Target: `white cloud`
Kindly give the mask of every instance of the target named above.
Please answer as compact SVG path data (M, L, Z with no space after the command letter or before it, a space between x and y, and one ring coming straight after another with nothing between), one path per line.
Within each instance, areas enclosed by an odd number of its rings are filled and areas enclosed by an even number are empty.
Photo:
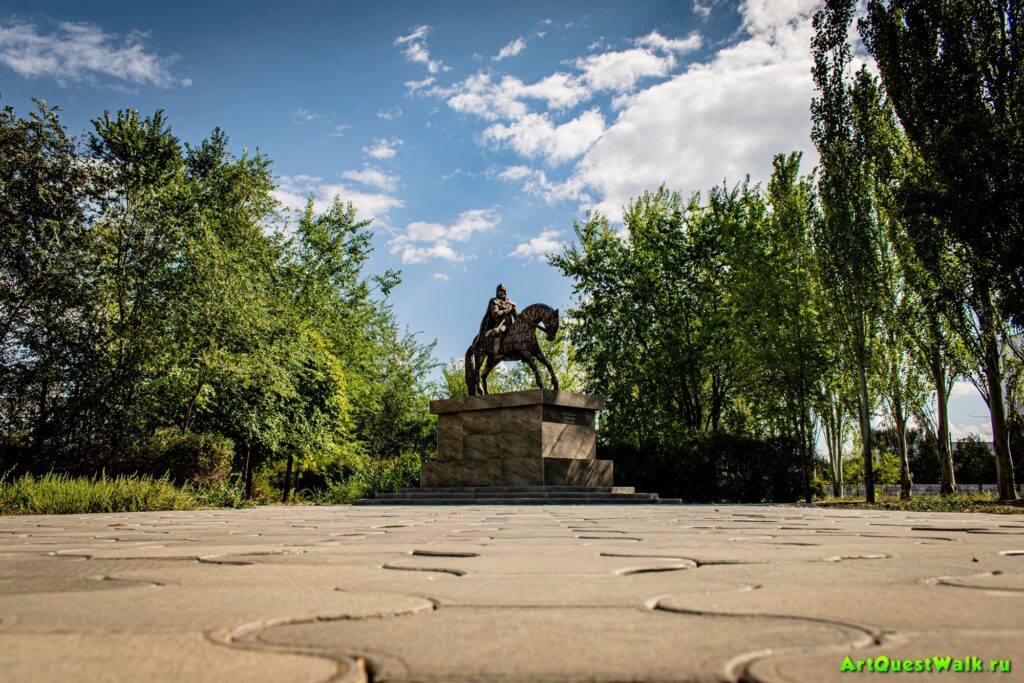
M493 58L494 61L501 61L508 58L513 57L521 53L525 49L526 43L525 38L520 37L506 45L499 51L498 55Z
M693 13L698 15L703 19L708 19L713 9L717 6L721 4L724 0L694 0L692 4L692 9Z
M397 184L400 179L399 176L389 175L377 168L371 167L367 167L357 171L353 170L345 171L342 175L345 179L353 180L362 184L375 187L389 193L393 193L397 189Z
M450 280L449 276L447 274L440 272L436 272L431 276L435 279L446 282Z
M980 398L980 394L975 386L969 382L959 381L954 383L949 395L949 399L951 400L963 398Z
M509 125L499 124L492 125L484 131L484 139L500 144L506 144L522 156L531 157L543 157L550 166L581 156L604 132L604 120L599 110L595 108L582 113L579 117L556 127L547 114L529 114Z
M410 34L396 38L394 44L403 47L403 53L407 60L416 63L423 63L431 74L436 74L442 69L443 63L439 60L431 59L426 42L426 37L430 30L428 25L419 25Z
M522 181L523 192L543 198L548 203L553 203L570 200L577 200L588 205L593 201L586 192L582 181L578 175L572 175L563 181L550 181L543 170L537 170L521 165L515 165L508 168L498 174L498 178L510 182Z
M309 196L314 194L314 210L319 213L329 209L335 197L339 197L343 202L351 202L357 209L362 217L371 218L387 226L389 212L393 209L404 207L404 201L386 193L363 192L339 183L325 183L321 177L302 175L295 176L279 176L277 188L271 194L287 209L300 211L305 209Z
M532 175L532 171L528 166L516 165L507 168L499 174L499 178L508 181L517 181L528 177Z
M414 80L406 81L404 84L409 94L413 96L417 92L428 87L434 83L436 79L432 75L418 81Z
M570 108L592 96L589 89L580 82L578 78L561 72L557 72L531 85L521 85L518 92L521 97L545 100L548 108L557 110Z
M741 4L746 35L735 44L719 51L709 62L690 65L684 72L624 99L620 115L577 165L573 178L583 187L592 188L601 199L595 207L616 221L621 217L621 207L630 199L663 183L686 194L711 187L724 179L736 183L749 173L754 183L769 178L774 153L804 150L803 170L809 171L818 160L809 139L810 124L809 105L813 92L809 46L812 33L810 21L816 2L782 2L788 13L768 1Z
M450 107L458 112L475 114L489 120L495 120L499 118L516 119L525 115L528 111L526 105L517 99L522 83L519 79L507 76L497 83L493 82L489 73L480 72L467 78L453 88L454 94L447 101Z
M435 259L457 262L465 260L466 256L456 251L452 243L467 243L474 233L488 231L496 227L500 222L500 217L494 209L472 209L461 213L453 224L449 226L437 223L417 221L408 224L405 230L388 242L391 253L401 253L403 263L415 264Z
M699 33L695 32L683 39L671 39L663 36L656 30L649 34L635 40L635 44L640 47L645 47L666 52L676 52L683 54L698 49L702 44L702 38Z
M45 77L53 78L62 86L72 83L100 84L101 76L137 84L168 88L177 85L188 87L192 83L191 79L182 79L172 75L171 66L180 58L177 54L163 57L147 50L145 42L149 34L133 31L120 40L117 35L104 33L98 25L84 22L60 22L53 33L44 34L33 24L16 20L0 22L0 62L26 78Z
M633 88L639 80L648 77L662 77L668 74L675 65L675 59L670 52L667 56L659 56L647 49L636 48L630 50L600 53L577 59L574 65L583 72L583 77L592 88L599 90L625 91Z
M537 236L524 243L520 243L509 255L510 256L521 258L536 258L541 259L550 254L560 252L564 249L565 243L555 240L561 233L555 230L547 230L542 232Z
M991 423L967 424L956 424L950 421L950 437L952 441L958 441L967 438L968 436L975 435L980 437L982 441L990 442L993 441Z
M405 143L400 138L383 139L374 139L374 144L370 147L364 147L363 152L369 156L376 159L390 159L395 157L398 147Z
M291 114L291 118L296 125L304 125L315 120L325 118L322 114L311 112L300 106L296 111Z
M590 98L592 92L576 77L559 71L529 85L514 76L505 76L496 82L488 72L478 72L449 89L435 93L446 97L451 108L462 113L471 113L491 121L501 118L515 120L526 116L529 110L523 99L543 100L549 109L560 110L570 108Z
M377 119L388 120L392 120L401 116L402 112L401 108L397 107L385 110L380 110L376 113Z

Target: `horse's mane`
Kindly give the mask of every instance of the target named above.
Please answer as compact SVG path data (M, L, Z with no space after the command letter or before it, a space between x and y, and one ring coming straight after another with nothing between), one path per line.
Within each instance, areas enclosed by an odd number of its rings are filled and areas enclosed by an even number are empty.
M519 331L529 327L538 321L546 319L552 316L558 316L554 308L542 303L536 303L528 306L518 313L516 320L511 330Z
M529 319L538 319L543 317L545 313L553 312L554 309L547 305L542 303L535 303L528 306L519 312L519 316L523 316Z

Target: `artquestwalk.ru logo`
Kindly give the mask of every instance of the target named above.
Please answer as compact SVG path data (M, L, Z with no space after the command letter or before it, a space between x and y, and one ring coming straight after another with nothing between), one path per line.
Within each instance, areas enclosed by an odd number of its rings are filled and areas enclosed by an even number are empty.
M855 660L846 655L840 667L840 672L870 672L877 673L900 672L915 672L940 673L945 672L968 673L1011 673L1011 659L994 659L986 660L973 656L954 658L950 656L934 656L929 658L915 659L892 658L881 655L876 657Z

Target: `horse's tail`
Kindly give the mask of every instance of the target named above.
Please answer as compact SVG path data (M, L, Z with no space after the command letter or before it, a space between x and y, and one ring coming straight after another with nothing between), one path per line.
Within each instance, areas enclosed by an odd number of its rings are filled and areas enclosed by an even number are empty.
M473 344L467 350L465 355L464 366L465 379L467 390L469 396L474 396L478 394L478 385L479 369L476 364L476 354Z

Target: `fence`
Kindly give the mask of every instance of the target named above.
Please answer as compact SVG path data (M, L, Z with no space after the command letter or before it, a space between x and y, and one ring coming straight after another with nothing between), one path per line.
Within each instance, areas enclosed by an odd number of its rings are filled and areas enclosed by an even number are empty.
M997 494L997 484L982 484L979 488L979 484L965 484L959 483L958 487L959 493L971 493L980 491ZM929 495L940 495L940 484L912 484L912 496ZM900 485L875 486L876 494L899 495L901 490ZM856 492L851 484L844 487L846 495L856 497L865 495L865 488L863 484L856 486ZM1017 485L1017 498L1024 498L1024 483ZM830 496L834 495L833 486L828 486L827 491Z

